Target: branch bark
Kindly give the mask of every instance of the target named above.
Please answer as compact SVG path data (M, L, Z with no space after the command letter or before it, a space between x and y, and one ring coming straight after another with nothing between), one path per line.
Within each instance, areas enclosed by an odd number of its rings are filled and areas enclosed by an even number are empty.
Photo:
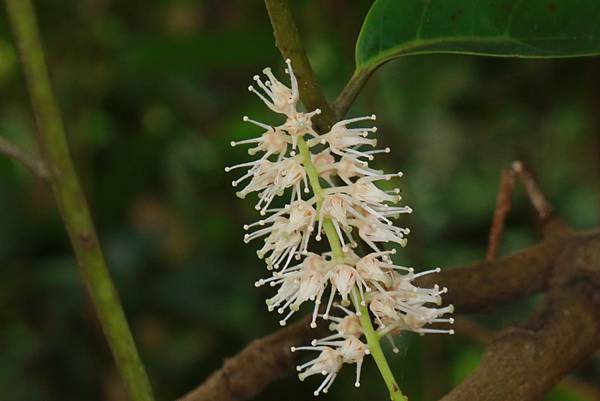
M600 345L600 297L596 288L584 282L577 282L570 286L553 291L539 318L534 318L523 328L510 328L499 334L488 347L478 369L462 383L440 401L502 401L506 400L523 401L537 401L564 376L586 358Z

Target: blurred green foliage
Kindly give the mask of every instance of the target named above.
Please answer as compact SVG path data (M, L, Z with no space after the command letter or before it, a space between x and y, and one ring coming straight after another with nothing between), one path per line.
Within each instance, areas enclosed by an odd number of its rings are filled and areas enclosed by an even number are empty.
M159 400L173 399L193 387L251 340L277 330L277 317L267 312L263 300L272 290L254 288L253 281L266 274L255 254L257 244L243 245L241 224L257 219L251 202L237 199L222 166L247 159L242 149L228 147L229 140L258 134L254 128L241 122L242 114L264 121L274 119L245 89L253 74L269 64L281 72L283 65L274 43L262 2L169 0L137 1L86 0L36 1L53 79L79 171L91 203L106 255ZM594 59L551 61L521 61L460 56L418 56L387 64L373 77L352 109L352 114L378 113L380 143L393 147L392 155L380 158L381 167L404 171L404 198L416 211L405 223L412 229L411 241L399 259L416 266L453 266L483 258L501 168L520 157L536 172L547 195L559 213L581 230L600 224L600 63ZM124 400L124 394L90 304L80 284L72 253L48 188L8 160L0 159L0 350L0 395L14 401ZM329 98L333 99L352 72L353 45L369 3L332 0L293 2L315 71ZM422 337L407 335L392 363L403 388L414 401L434 400L473 371L483 348L465 337ZM0 135L35 150L35 127L5 14L0 14ZM527 201L519 188L507 225L502 251L509 252L532 244L539 239ZM325 400L386 399L385 389L371 360L367 362L361 389L352 388L352 369L344 371ZM290 378L272 384L258 400L309 399L316 381ZM494 330L524 320L536 301L530 300L474 317ZM600 364L596 358L577 373L587 381L599 381ZM585 400L568 389L560 388L547 400Z

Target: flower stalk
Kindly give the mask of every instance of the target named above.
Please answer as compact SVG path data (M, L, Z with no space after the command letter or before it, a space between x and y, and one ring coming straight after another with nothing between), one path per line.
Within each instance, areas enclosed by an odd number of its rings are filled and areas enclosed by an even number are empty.
M408 401L401 391L391 370L381 347L380 338L373 327L367 307L360 305L355 305L359 318L367 343L369 351L373 357L390 394L390 399L394 401ZM311 159L311 153L304 139L299 139L298 145L303 164L307 172L312 189L317 199L317 212L322 205L323 199L322 188L319 182L318 173ZM331 219L326 219L323 223L324 231L335 259L343 259L343 251Z
M306 112L298 110L299 86L288 58L286 72L291 80L289 87L277 79L269 68L264 69L265 81L258 74L252 78L257 83L248 87L249 91L257 95L269 109L286 117L284 124L273 126L244 117L244 121L252 123L264 130L260 137L231 142L232 146L253 145L248 151L249 155L263 154L256 160L226 167L226 172L247 167L246 173L232 182L232 186L246 185L236 193L242 198L253 192L259 194L256 208L263 217L256 222L243 227L250 232L244 236L245 243L264 236L264 246L256 252L264 260L273 276L256 281L257 287L267 284L278 288L277 293L266 301L268 309L284 315L279 324L285 325L305 302L314 302L310 327L316 327L319 318L330 322L331 335L311 341L307 346L292 347L292 351L306 350L320 353L316 358L297 367L301 381L312 375L324 375L324 379L315 391L315 395L328 392L343 364L354 364L356 368L355 386L359 387L363 360L366 355L373 355L393 401L406 401L395 380L380 345L380 336L386 336L395 347L392 336L405 331L453 334L452 330L424 327L429 324L452 323L454 319L442 317L453 310L452 306L438 308L446 288L418 288L412 283L417 277L440 271L436 269L418 273L409 267L395 265L390 258L397 250L384 250L383 246L397 244L405 247L409 229L395 226L393 220L413 210L407 206L395 206L401 200L398 189L382 190L375 184L402 176L402 173L387 174L368 165L375 155L390 152L390 148L376 149L377 140L369 136L377 131L377 127L356 127L355 123L375 120L375 115L348 119L335 123L325 134L318 134L313 127L312 118L322 113L320 109ZM311 240L321 241L323 232L332 250L319 255L309 251ZM369 254L360 256L354 251L360 240L372 250ZM289 200L277 208L270 205L282 203L275 200L291 191ZM376 319L376 329L370 316Z

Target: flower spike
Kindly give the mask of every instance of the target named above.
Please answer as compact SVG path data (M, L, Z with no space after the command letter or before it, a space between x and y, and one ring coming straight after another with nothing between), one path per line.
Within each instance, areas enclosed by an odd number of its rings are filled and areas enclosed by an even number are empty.
M452 305L443 306L442 297L449 290L436 285L429 289L417 286L415 280L423 276L440 272L439 268L417 272L394 261L395 245L405 247L410 229L396 225L402 215L412 213L411 207L401 204L400 189L395 185L383 189L382 185L402 177L402 173L386 173L369 165L377 155L390 153L390 148L378 149L376 138L375 115L345 119L334 124L329 131L321 135L315 131L312 120L321 110L299 111L299 85L288 58L285 71L289 78L289 86L279 81L268 67L263 70L263 76L256 75L248 89L259 97L270 110L285 115L285 121L277 126L253 120L246 116L243 120L261 129L259 136L231 142L231 146L249 145L248 153L256 159L226 167L227 172L241 169L245 172L232 182L233 187L244 186L236 193L241 199L256 192L258 198L255 207L261 216L257 221L244 225L244 242L259 240L264 241L256 255L265 261L270 276L255 281L255 287L270 286L276 293L266 300L267 309L280 315L279 324L284 326L304 304L310 304L312 329L324 320L332 333L303 346L292 347L290 351L310 351L318 353L313 359L297 366L300 381L315 375L324 376L313 395L328 392L344 364L354 364L356 369L354 386L359 387L364 357L371 354L367 343L373 346L373 338L386 337L392 345L394 353L400 352L392 337L403 332L453 334L455 330L446 328L454 323ZM326 236L332 251L319 254L311 252L311 245ZM359 243L365 244L371 253L358 255ZM375 323L364 326L364 318Z

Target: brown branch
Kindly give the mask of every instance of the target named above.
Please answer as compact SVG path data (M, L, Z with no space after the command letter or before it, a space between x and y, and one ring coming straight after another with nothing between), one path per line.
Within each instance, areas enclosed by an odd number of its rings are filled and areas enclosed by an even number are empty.
M440 401L537 401L565 375L591 354L600 344L600 299L598 288L581 281L566 287L562 287L553 292L540 317L531 319L526 328L511 328L504 331L494 339L485 352L480 365L475 372Z
M584 233L578 233L562 239L555 238L547 240L532 248L489 262L476 263L466 267L449 268L437 275L425 276L418 283L424 286L436 284L448 287L450 291L445 297L446 301L454 304L458 313L473 311L484 311L556 285L568 284L573 277L583 275L594 277L597 281L587 280L600 288L600 270L589 270L584 267L588 264L600 267L600 230ZM223 368L216 372L197 388L180 400L189 401L239 401L248 399L257 394L269 383L283 376L293 373L294 360L288 346L305 343L318 334L308 326L305 318L303 321L250 344L241 353L226 361ZM586 342L580 346L592 351L590 342L582 338ZM255 365L260 365L261 369L255 369Z
M497 255L502 237L505 220L511 208L512 196L514 189L515 178L519 178L523 184L529 200L535 211L537 219L542 227L543 232L546 237L558 237L568 234L573 233L573 230L561 219L554 213L553 208L546 199L542 191L530 170L520 161L513 161L511 169L502 169L500 182L492 224L490 230L486 260L493 260Z
M276 45L284 58L289 58L292 62L295 74L298 80L301 101L308 110L321 109L322 113L315 118L316 126L321 130L328 130L337 119L332 108L326 100L316 80L314 73L307 56L297 27L295 23L288 0L265 0L265 3L273 29Z
M572 246L580 240L576 235L561 243L549 240L529 249L492 261L479 262L465 267L444 269L440 274L424 276L418 281L418 285L425 287L437 284L450 290L444 297L446 302L454 304L458 313L463 313L477 311L484 311L503 304L548 288L552 279L556 257L567 247Z
M544 222L553 214L553 208L547 201L532 174L524 165L521 161L515 161L513 164L513 171L518 174L521 178L529 198L535 210L540 221Z
M486 260L490 261L496 258L501 241L505 220L511 208L511 203L514 184L514 173L508 169L503 169L501 175L500 183L496 203L492 224L490 230Z
M454 326L456 333L473 341L482 345L487 346L493 342L495 338L495 334L492 330L481 324L473 320L466 317L460 317L455 320ZM585 399L592 401L600 400L600 388L586 381L575 376L567 376L556 385L576 394Z
M0 136L0 153L16 161L37 177L46 181L49 177L49 172L44 162L40 159L8 140Z
M513 172L521 179L528 197L536 213L537 218L542 227L545 236L560 236L574 232L570 226L554 213L554 210L547 200L530 170L520 161L514 161L512 167Z

